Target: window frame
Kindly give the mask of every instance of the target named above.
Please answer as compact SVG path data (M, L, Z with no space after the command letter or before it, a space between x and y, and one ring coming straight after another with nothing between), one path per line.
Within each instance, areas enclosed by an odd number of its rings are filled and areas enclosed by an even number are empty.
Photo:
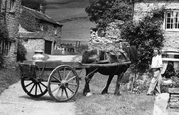
M10 0L9 6L10 8L9 12L11 13L15 13L16 0Z
M166 10L164 14L164 21L163 28L167 31L179 31L179 10ZM167 17L168 13L170 13L171 11L171 17L173 18L170 18L174 21L170 24L172 24L172 28L167 28L167 23L168 25L167 21L168 15ZM178 14L177 18L175 17L174 18L174 14L176 16L176 14L177 12ZM175 25L177 23L178 27L176 28L175 29ZM175 19L177 19L177 20L177 22L175 23Z
M0 55L2 55L6 57L9 56L10 52L10 47L11 49L12 42L3 40L0 40Z

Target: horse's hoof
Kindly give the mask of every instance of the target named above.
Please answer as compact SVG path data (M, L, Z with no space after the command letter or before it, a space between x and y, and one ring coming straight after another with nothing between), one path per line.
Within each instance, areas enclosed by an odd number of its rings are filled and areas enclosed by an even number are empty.
M86 95L87 97L92 95L92 93L88 92Z
M108 92L104 91L102 91L101 94L108 94Z
M118 96L122 95L119 93L114 93L114 95Z

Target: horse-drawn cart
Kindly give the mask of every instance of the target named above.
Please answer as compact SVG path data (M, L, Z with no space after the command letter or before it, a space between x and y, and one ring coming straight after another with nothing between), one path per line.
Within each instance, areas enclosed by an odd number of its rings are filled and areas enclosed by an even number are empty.
M77 93L79 86L79 75L77 71L81 72L80 71L85 68L94 67L100 67L117 66L130 63L130 61L122 63L114 63L110 64L106 63L94 64L82 64L78 62L80 61L69 61L71 62L58 60L56 61L49 60L45 61L40 61L34 62L36 61L31 61L20 63L19 64L21 75L21 84L23 89L27 94L28 95L35 98L40 97L47 93L48 92L51 97L57 101L62 102L68 101L74 97ZM44 75L48 75L47 77ZM48 73L50 74L45 74Z

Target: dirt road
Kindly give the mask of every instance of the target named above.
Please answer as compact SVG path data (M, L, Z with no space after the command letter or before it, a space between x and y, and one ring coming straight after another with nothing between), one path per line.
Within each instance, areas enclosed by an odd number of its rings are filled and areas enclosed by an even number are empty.
M37 99L32 98L30 97L22 90L20 82L17 83L12 85L0 95L0 115L75 115L75 103L73 102L60 103L53 101L51 97L47 94Z

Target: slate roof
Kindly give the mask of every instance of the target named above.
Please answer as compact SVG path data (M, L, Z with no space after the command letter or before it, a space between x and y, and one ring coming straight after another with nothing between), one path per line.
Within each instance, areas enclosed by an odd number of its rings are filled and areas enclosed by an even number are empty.
M59 26L63 26L61 24L55 21L50 17L44 13L40 13L42 12L26 7L24 6L22 6L22 10L25 10L33 16L38 19L41 20L54 24Z

